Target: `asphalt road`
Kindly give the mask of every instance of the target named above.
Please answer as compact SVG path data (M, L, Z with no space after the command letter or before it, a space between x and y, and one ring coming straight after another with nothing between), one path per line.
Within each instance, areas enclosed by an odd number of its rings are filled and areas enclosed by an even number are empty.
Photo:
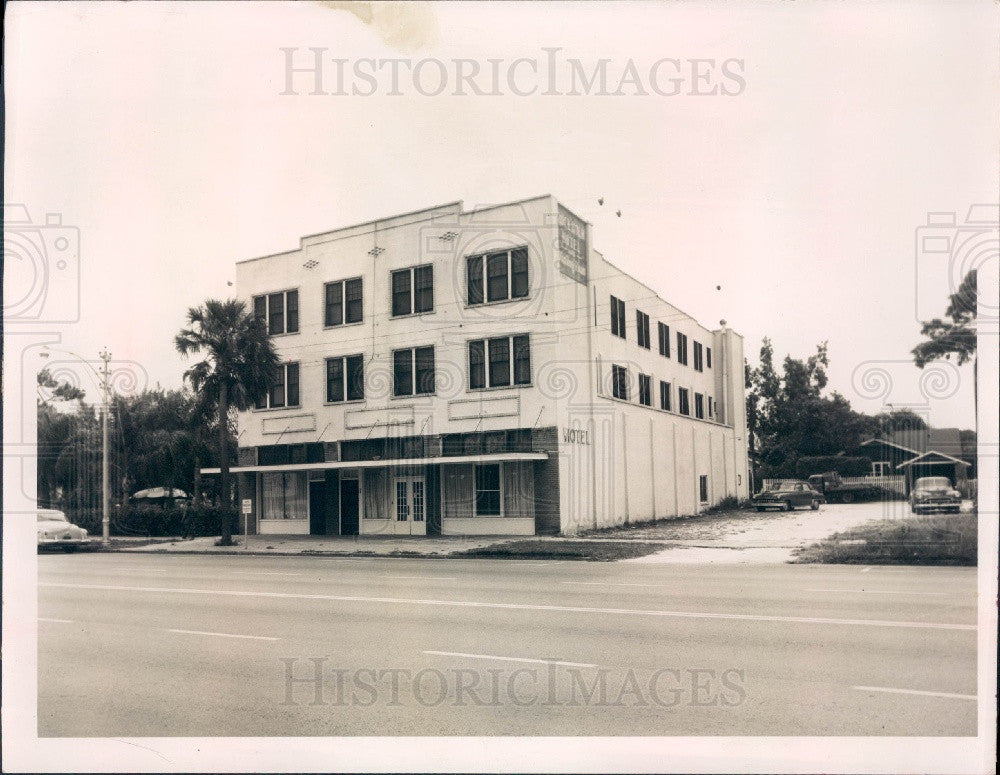
M83 554L39 556L39 622L38 731L41 736L650 735L976 735L975 570L955 568L879 568L774 565L722 566L560 562Z

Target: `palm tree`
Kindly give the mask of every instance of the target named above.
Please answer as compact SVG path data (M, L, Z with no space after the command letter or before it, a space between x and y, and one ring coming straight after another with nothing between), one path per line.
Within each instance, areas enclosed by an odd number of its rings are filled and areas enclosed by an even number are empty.
M208 299L203 306L189 309L187 315L188 327L181 330L175 338L175 347L183 355L205 351L206 358L192 366L184 375L195 391L216 407L218 414L218 443L222 520L220 545L231 545L231 497L229 481L228 416L231 407L241 411L247 409L270 388L280 362L265 327L238 299L221 300Z

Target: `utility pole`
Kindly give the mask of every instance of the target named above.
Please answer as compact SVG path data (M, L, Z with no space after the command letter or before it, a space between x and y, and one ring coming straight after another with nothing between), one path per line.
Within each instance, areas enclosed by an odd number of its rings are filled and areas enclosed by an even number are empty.
M102 422L102 544L108 547L110 539L109 492L108 420L109 410L109 362L111 355L105 347L99 355L103 362L102 373L103 405Z

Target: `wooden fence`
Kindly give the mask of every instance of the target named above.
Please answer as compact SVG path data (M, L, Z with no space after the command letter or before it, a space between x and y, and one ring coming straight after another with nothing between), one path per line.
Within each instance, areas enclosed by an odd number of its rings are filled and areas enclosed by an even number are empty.
M905 475L893 475L891 476L877 476L843 477L841 480L845 485L875 487L894 493L901 498L906 498L906 486ZM772 484L781 481L781 479L765 478L762 482L764 490Z

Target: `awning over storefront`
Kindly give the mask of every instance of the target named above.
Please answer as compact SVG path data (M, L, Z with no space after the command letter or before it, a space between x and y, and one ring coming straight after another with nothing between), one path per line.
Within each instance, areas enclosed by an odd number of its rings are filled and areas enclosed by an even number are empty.
M382 460L350 461L330 461L326 462L273 465L234 466L230 468L230 473L270 473L352 468L371 468L480 463L547 460L549 456L544 452L512 452L463 456L447 456L424 458L413 458ZM220 468L201 468L201 473L207 475L220 473Z

